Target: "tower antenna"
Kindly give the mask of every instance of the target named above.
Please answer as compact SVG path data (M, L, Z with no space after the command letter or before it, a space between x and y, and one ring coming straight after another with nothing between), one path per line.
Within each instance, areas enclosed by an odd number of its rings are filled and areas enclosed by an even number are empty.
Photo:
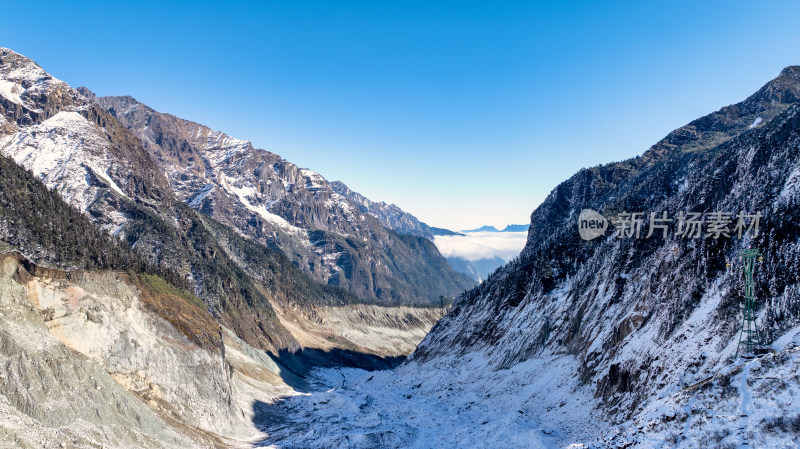
M762 342L756 321L756 312L753 275L756 258L763 261L760 250L748 248L740 250L739 254L743 262L745 277L745 301L743 309L743 318L739 341L735 357L736 358L740 350L743 352L743 357L752 357L764 353L763 348L761 348Z

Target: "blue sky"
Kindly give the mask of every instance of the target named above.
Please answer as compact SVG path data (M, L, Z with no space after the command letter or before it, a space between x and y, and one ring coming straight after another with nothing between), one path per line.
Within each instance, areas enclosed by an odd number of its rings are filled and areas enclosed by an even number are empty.
M86 85L100 95L131 95L158 110L203 123L278 154L331 180L339 179L372 199L393 202L432 225L456 229L529 222L530 213L554 187L580 168L637 156L673 129L722 106L742 100L789 65L800 64L800 2L607 2L397 1L169 2L118 4L114 2L27 2L3 1L0 44L31 57L52 74L74 86Z

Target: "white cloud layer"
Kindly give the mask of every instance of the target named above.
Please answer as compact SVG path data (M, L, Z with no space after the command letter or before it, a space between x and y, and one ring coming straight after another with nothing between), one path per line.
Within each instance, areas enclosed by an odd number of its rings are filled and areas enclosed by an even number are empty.
M475 232L460 236L435 236L434 242L443 256L448 257L454 256L461 257L471 261L475 261L485 258L492 258L496 256L508 261L517 256L523 248L527 239L527 232Z

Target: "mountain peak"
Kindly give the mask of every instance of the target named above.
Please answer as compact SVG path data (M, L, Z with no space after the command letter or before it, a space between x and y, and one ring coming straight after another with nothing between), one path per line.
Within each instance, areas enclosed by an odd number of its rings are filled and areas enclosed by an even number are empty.
M31 59L13 51L7 48L0 48L0 96L5 102L0 111L5 116L4 121L22 126L40 123L61 111L69 110L74 111L85 103L78 93L62 81L52 76Z
M740 104L748 106L743 109L747 112L756 112L757 109L766 109L776 106L781 106L800 102L800 66L786 66L777 77L767 83L760 89Z
M794 104L800 103L800 66L788 66L775 78L766 83L757 91L742 101L722 108L673 131L638 158L640 164L646 164L679 148L684 152L699 151L717 146L744 132L772 119Z
M32 63L38 66L33 60L9 48L4 47L0 47L0 65L3 65L7 63L7 61L11 61L15 60L20 61L20 60ZM11 59L5 59L9 57Z
M527 232L529 228L529 224L509 224L500 232Z
M85 86L81 86L74 89L89 100L93 102L96 98L96 94Z
M482 226L474 229L464 230L461 232L468 232L466 233L477 232L500 232L496 227L489 225L484 225Z
M0 47L0 76L3 80L17 83L22 85L27 89L33 87L31 84L41 80L57 80L38 65L35 61L8 48Z
M787 77L795 80L796 81L800 81L800 65L791 65L793 66L788 66L783 69L780 74L778 78Z

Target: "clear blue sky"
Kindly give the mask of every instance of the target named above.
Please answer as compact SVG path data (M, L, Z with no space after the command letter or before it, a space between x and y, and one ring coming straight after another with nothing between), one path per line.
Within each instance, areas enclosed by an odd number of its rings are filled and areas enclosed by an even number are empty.
M180 2L159 2L119 5L114 2L53 3L6 0L0 7L0 43L32 58L55 76L75 86L85 85L101 95L131 95L158 110L206 124L276 153L331 180L339 179L372 199L393 202L432 225L456 229L529 222L530 213L556 185L582 167L628 158L641 153L671 130L720 107L744 99L788 65L800 64L800 2L620 2L384 1Z

